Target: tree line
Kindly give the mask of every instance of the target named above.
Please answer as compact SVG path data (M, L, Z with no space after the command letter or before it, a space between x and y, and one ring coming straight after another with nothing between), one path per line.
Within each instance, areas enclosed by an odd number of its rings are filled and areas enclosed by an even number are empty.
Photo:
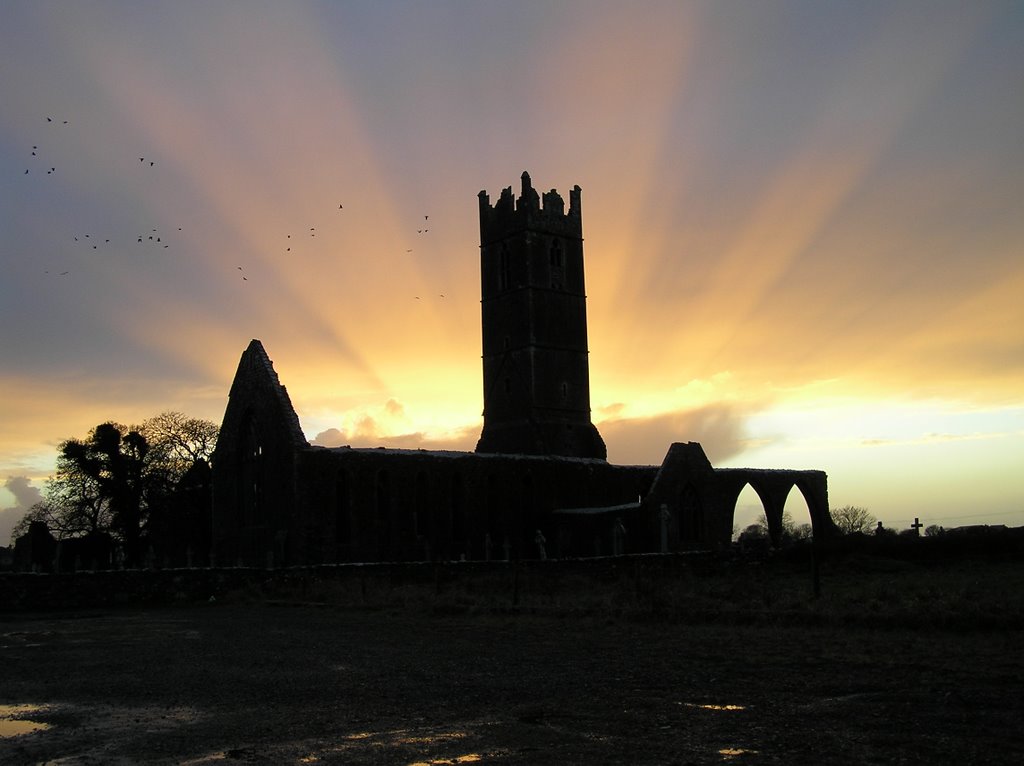
M859 506L848 505L830 510L830 514L838 532L842 535L863 534L870 534L876 529L877 518L865 508ZM781 540L784 545L812 539L812 526L808 523L796 524L789 511L785 510L783 514ZM759 520L743 529L738 536L738 541L745 544L754 544L767 543L769 536L767 519L763 514Z
M188 417L181 413L169 410L132 427L110 421L95 426L84 439L68 439L59 445L55 472L45 483L42 501L32 506L14 528L12 538L27 533L34 522L43 522L57 539L109 536L120 548L125 566L139 566L147 550L154 547L179 554L187 547L206 546L201 553L205 555L209 544L210 500L210 460L218 435L218 426L210 421Z

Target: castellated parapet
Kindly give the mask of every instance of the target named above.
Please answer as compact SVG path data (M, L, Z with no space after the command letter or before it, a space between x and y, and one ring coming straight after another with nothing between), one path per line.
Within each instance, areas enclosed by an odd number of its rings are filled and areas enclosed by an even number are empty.
M564 200L557 190L552 189L541 196L532 186L530 175L524 171L521 177L521 196L516 200L511 186L505 188L492 208L487 191L479 191L481 247L493 243L520 232L528 231L538 234L545 234L582 240L581 189L577 184L569 192L569 210L566 214Z

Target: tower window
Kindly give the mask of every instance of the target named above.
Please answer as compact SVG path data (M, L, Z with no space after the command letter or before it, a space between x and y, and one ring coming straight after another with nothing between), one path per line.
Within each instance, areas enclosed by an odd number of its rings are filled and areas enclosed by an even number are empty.
M549 253L549 259L551 282L551 287L557 289L561 289L564 282L564 271L563 254L559 240L556 239L552 241Z
M498 277L499 285L499 290L508 290L511 286L511 270L510 255L508 249L507 244L503 243L500 255L500 268Z
M550 265L553 267L563 267L563 257L560 242L556 239L552 241L549 256L550 254Z
M561 384L561 399L563 403L567 402L568 398L568 383L564 381Z

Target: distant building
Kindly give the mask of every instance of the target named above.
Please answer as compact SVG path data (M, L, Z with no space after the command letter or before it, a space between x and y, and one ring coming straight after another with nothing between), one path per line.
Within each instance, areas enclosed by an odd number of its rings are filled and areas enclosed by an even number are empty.
M827 478L823 471L714 469L697 442L670 444L661 466L618 466L607 463L605 443L591 420L580 187L571 189L569 210L556 190L538 195L525 172L519 198L507 187L493 207L485 191L480 193L482 327L484 426L475 452L314 447L306 441L290 399L261 343L254 339L243 353L231 389L213 460L213 553L216 563L258 566L359 561L466 559L491 560L719 548L730 543L736 499L750 484L762 499L773 539L780 540L785 500L794 487L806 498L815 534L830 535L835 529L828 511Z

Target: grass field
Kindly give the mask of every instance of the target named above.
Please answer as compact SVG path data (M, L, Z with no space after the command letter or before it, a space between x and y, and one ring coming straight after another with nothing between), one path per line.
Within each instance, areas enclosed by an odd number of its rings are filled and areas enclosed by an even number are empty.
M233 590L201 604L0 614L0 719L26 733L6 737L0 720L0 764L252 763L271 764L719 764L953 764L1024 763L1024 651L1021 614L1024 566L1013 557L940 562L854 555L821 564L819 596L815 598L808 559L782 556L762 561L653 569L621 561L588 579L585 568L525 568L484 577L442 576L427 584L378 579L365 588L306 571Z

